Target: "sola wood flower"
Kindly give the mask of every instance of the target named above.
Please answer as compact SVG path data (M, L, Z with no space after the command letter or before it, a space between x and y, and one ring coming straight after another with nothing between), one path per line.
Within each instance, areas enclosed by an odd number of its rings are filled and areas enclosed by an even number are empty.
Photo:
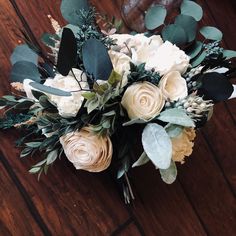
M181 162L183 165L185 157L190 156L193 150L194 143L193 142L196 136L196 133L194 129L192 128L185 128L182 133L178 136L174 138L171 139L172 143L172 157L173 161L177 162Z
M159 88L156 86L148 82L142 82L144 83L140 83L134 84L128 87L123 96L122 101L121 103L126 110L130 119L138 119L149 120L153 118L159 114L163 108L165 103L163 96Z
M88 127L85 127L79 131L69 133L61 137L60 141L63 147L65 154L71 163L72 162L76 169L80 169L85 170L91 172L99 172L104 170L108 168L111 162L113 150L111 141L109 137L107 136L102 137L97 135Z
M167 100L174 101L185 98L188 94L188 90L186 81L183 77L182 79L180 72L176 71L172 71L165 75L161 80L159 86L164 96Z

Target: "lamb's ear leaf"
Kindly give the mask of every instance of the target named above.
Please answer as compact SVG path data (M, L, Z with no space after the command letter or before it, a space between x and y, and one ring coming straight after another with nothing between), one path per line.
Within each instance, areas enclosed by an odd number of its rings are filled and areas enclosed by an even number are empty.
M166 183L168 184L172 184L176 179L177 175L177 170L176 165L174 161L171 161L171 164L169 168L167 169L163 169L165 170L161 169L159 170L161 175L162 180Z
M59 50L57 64L57 68L60 74L64 75L64 76L68 75L73 66L75 66L77 61L77 44L75 36L71 29L67 28L64 28L62 34L62 36Z
M28 84L37 90L50 94L58 96L71 96L71 93L69 92L58 89L51 87L35 82L31 82Z
M22 82L26 79L29 79L38 82L42 81L41 80L40 76L41 76L38 70L38 68L34 63L27 61L19 61L15 63L12 68L10 77L12 82L17 82L24 83Z
M87 0L62 0L60 8L62 16L63 16L65 20L74 25L80 25L84 23L82 21L81 23L80 12L82 10L87 10L89 9L89 5Z

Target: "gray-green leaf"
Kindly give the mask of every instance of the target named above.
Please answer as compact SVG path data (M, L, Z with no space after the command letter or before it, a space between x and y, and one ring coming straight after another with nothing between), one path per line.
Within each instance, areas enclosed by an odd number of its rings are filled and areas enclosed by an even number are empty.
M236 57L236 51L232 50L224 50L223 52L223 56L227 58L225 59L230 59Z
M161 176L162 180L166 183L168 184L172 184L176 179L177 175L177 170L176 165L174 161L171 161L171 164L169 168L167 169L159 169Z
M181 14L186 15L188 15L194 17L196 21L200 21L201 20L203 16L203 12L202 7L193 1L184 0L181 6Z
M144 165L150 161L150 160L145 152L143 152L139 158L132 166L133 168L136 167Z
M172 156L172 144L170 139L167 133L163 127L157 124L153 123L149 123L144 129L142 135L142 143L144 150L149 158L154 164L157 168L165 169L169 168Z
M58 149L54 150L50 152L49 153L47 156L47 160L46 164L49 165L51 164L57 159L58 155Z
M219 41L222 40L223 35L221 31L218 29L214 27L208 26L204 26L206 27L201 28L200 33L207 39Z
M170 138L174 138L180 135L183 131L183 127L178 125L172 124L170 126L169 124L167 128L166 129L166 130Z
M145 16L145 25L148 30L153 30L158 27L162 25L164 22L167 14L167 10L163 6L159 5L155 5L148 9L148 10Z
M186 113L183 109L174 108L172 109L168 109L162 112L157 118L157 119L162 121L165 122L182 126L187 127L195 127L195 125L193 121Z

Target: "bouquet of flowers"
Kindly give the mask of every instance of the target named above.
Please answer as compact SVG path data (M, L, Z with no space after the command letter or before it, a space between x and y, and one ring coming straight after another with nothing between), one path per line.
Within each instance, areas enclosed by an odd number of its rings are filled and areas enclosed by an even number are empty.
M22 130L22 136L17 142L18 146L23 147L20 157L32 156L40 151L42 159L29 170L30 173L37 174L47 173L49 167L58 159L65 155L75 168L93 172L100 172L110 167L122 183L125 200L129 202L133 195L129 179L129 170L151 161L159 171L164 182L170 184L175 181L177 174L176 162L183 163L187 157L191 155L197 128L202 127L212 116L214 104L236 96L236 87L229 82L236 71L229 59L236 57L236 51L222 49L220 42L222 38L222 32L215 27L207 26L199 29L198 24L203 15L202 7L192 1L184 0L180 8L180 14L176 16L171 24L164 24L168 12L163 5L152 5L147 11L145 17L146 32L142 33L132 32L128 34L119 34L122 23L114 18L109 22L91 7L86 0L62 0L61 7L62 16L70 23L62 27L49 15L55 34L44 33L41 41L48 47L48 53L36 47L29 36L23 32L25 44L16 47L11 57L12 68L11 75L12 94L0 97L0 107L2 114L0 121L0 128L5 129L14 127ZM142 143L143 151L139 158L131 154L132 146L138 138ZM103 23L103 29L98 28Z

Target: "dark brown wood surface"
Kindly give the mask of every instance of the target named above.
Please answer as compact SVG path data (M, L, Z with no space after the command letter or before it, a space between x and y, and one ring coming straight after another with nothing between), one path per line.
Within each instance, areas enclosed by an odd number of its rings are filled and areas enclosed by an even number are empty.
M150 165L133 170L132 181L136 198L135 202L130 207L124 204L115 184L108 173L94 174L75 170L72 165L64 159L51 168L47 176L43 176L40 182L26 171L36 160L19 160L19 150L15 148L14 142L19 135L18 131L11 131L0 132L0 192L1 196L0 205L0 235L127 235L167 235L213 235L236 236L236 207L235 203L236 179L236 133L235 129L236 109L236 100L216 105L214 117L205 128L199 131L193 155L189 157L185 165L179 166L179 176L177 182L170 186L163 183L157 171ZM53 32L47 15L52 15L61 25L66 24L59 11L60 0L6 0L0 2L0 95L6 94L10 91L9 82L10 63L9 57L13 49L21 41L19 28L28 32L36 43L40 43L39 39L44 31ZM236 4L234 0L198 0L205 10L203 25L215 25L223 31L225 47L236 50ZM127 10L127 1L115 0L111 1L103 0L97 1L93 0L92 2L100 12L104 12L111 16L124 17L127 24L126 29L131 27L130 23L136 21L148 5L155 1L129 1L138 5L138 9L132 9L130 14L121 10ZM126 8L121 6L126 3Z

